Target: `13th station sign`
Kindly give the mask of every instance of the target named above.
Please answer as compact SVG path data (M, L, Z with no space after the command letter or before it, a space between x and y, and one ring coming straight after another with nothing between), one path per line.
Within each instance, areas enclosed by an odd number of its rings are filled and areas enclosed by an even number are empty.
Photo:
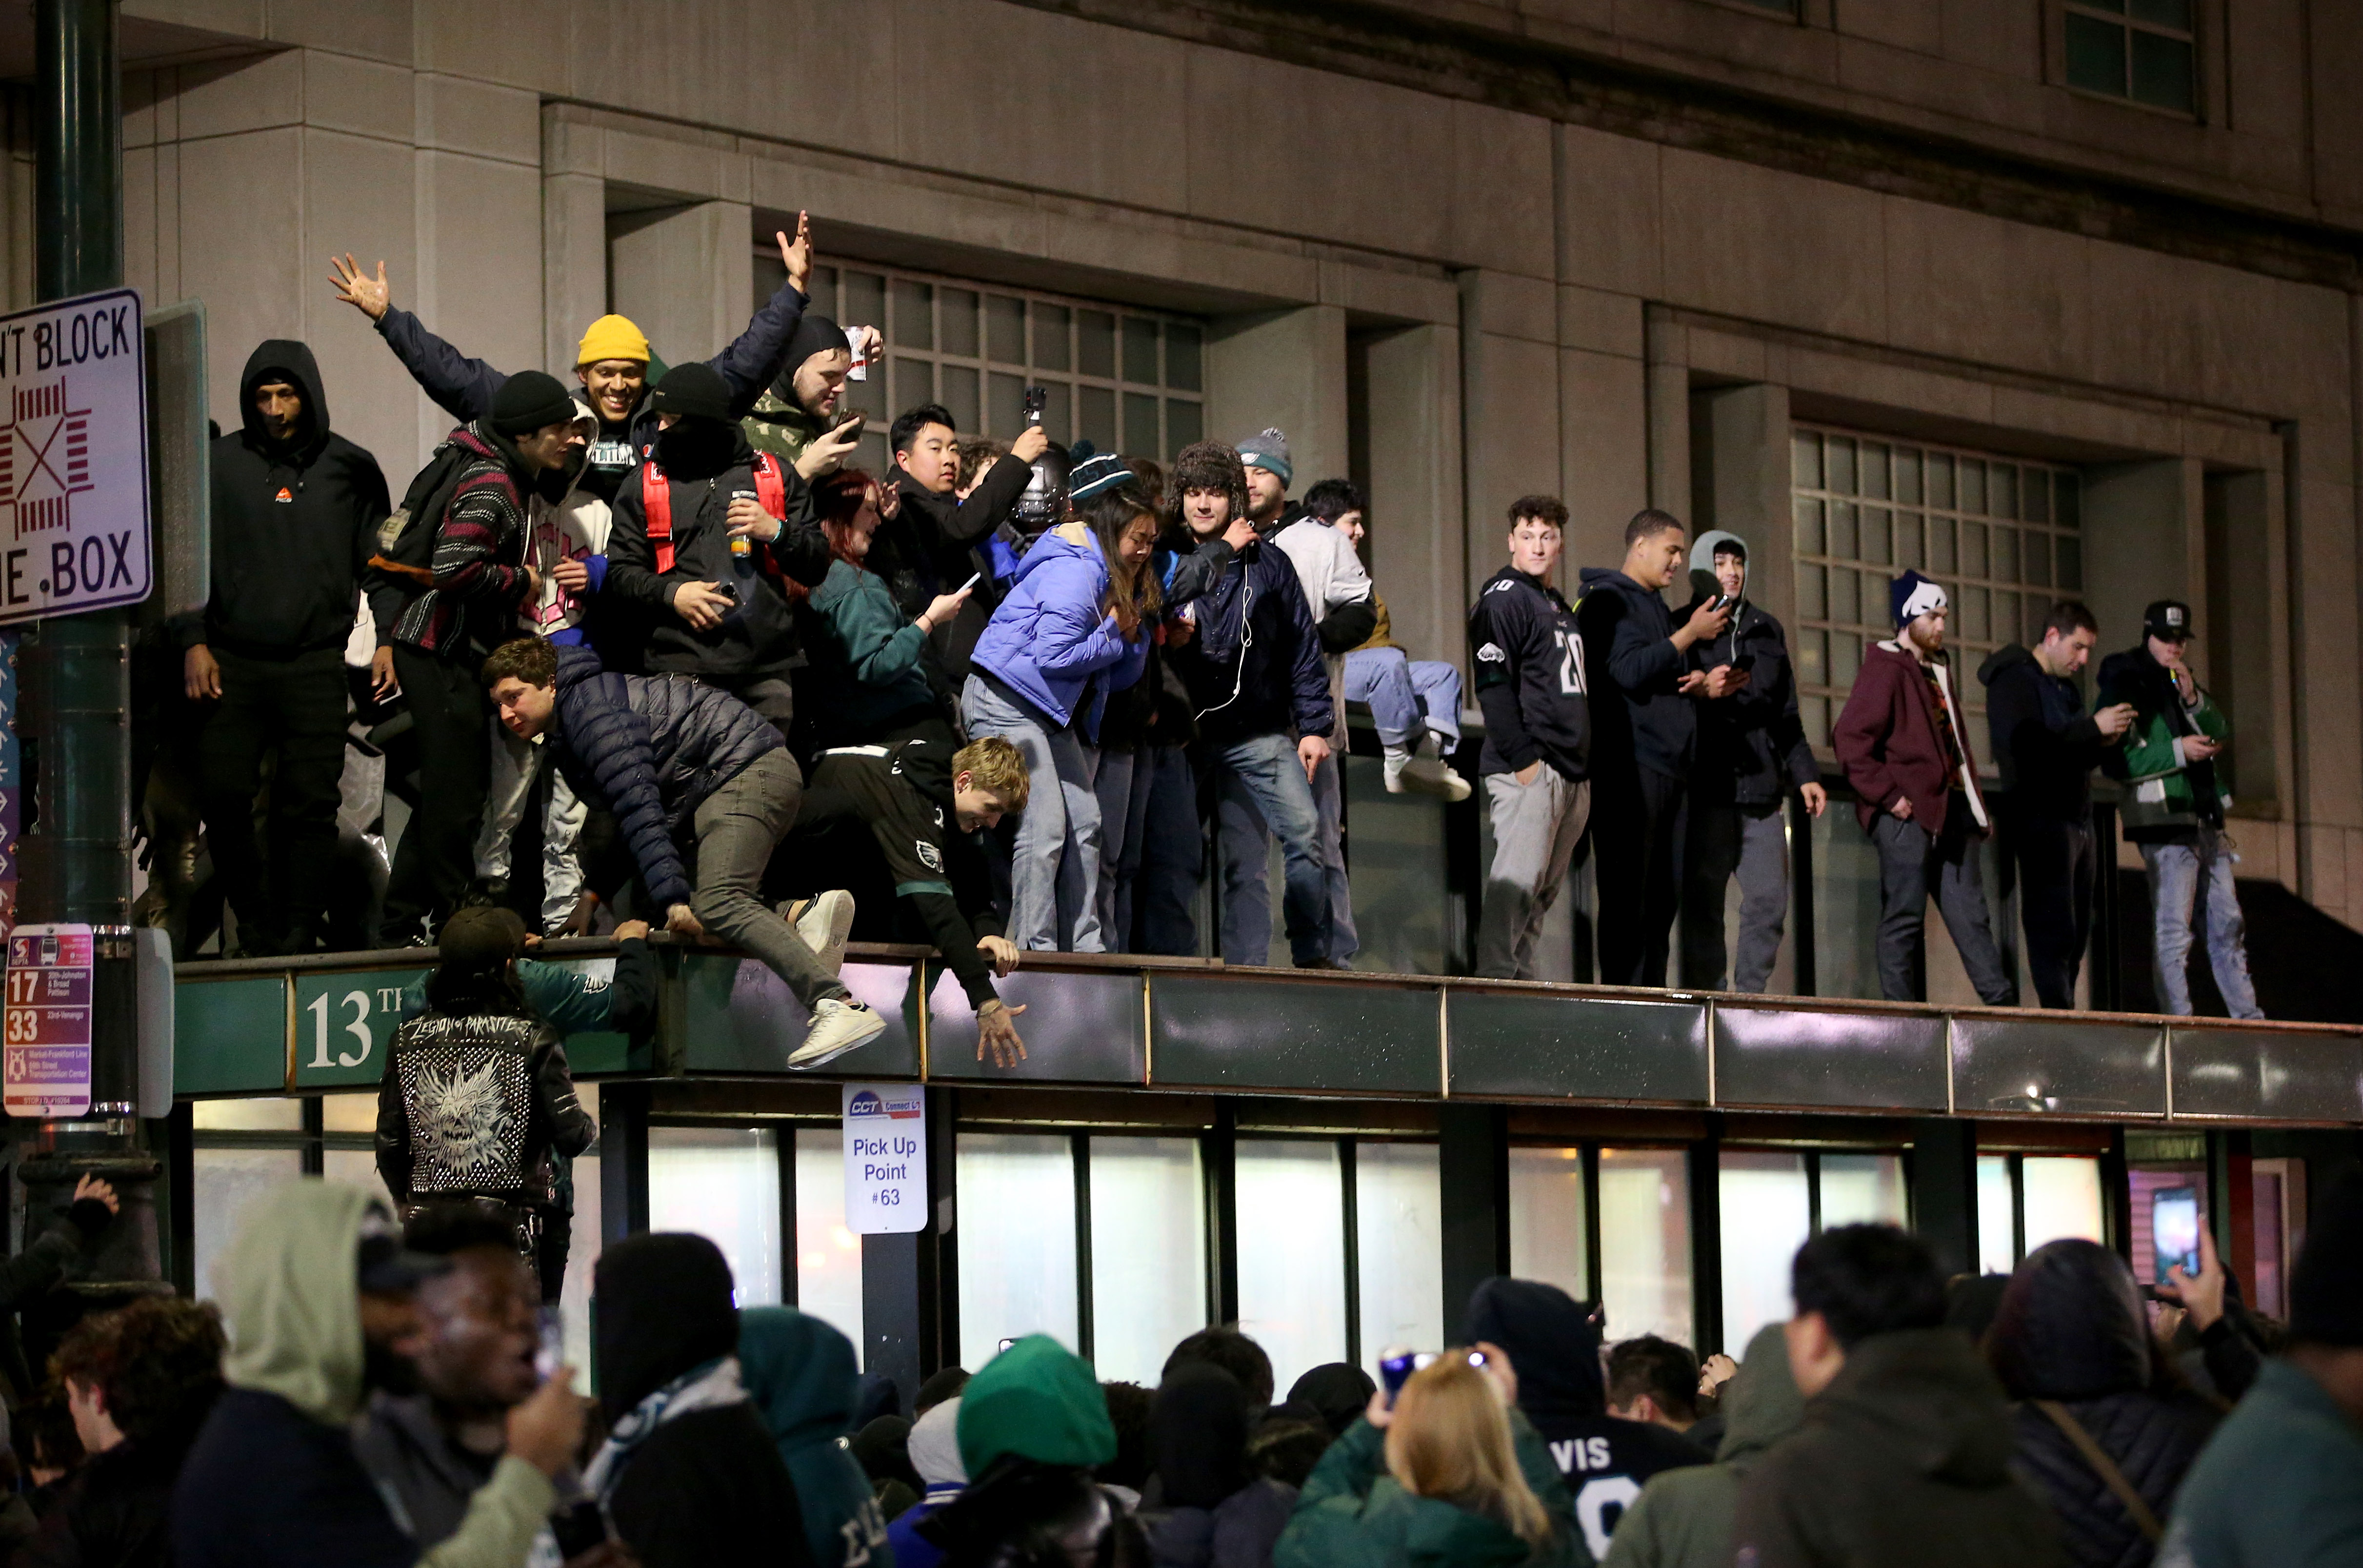
M142 311L137 292L121 288L0 316L0 624L139 602L151 589Z

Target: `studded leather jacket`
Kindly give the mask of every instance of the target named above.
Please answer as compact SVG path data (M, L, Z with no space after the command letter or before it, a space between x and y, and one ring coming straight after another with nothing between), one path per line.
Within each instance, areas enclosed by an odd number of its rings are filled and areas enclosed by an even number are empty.
M381 1090L376 1138L378 1166L389 1190L399 1201L477 1195L546 1207L552 1202L556 1166L549 1154L578 1155L593 1142L596 1128L577 1099L560 1033L522 1010L448 1011L434 1007L396 1029Z

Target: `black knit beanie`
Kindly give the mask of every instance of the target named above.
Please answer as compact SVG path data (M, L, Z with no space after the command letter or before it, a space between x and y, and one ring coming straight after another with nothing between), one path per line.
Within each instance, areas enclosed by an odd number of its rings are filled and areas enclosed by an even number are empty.
M540 371L525 371L510 375L494 396L491 418L492 428L500 434L515 438L555 424L571 423L579 414L571 396L556 378Z
M669 369L653 389L651 406L659 414L671 414L682 418L699 417L726 422L730 421L730 388L720 373L706 362L693 361Z
M2363 1172L2351 1171L2336 1179L2313 1205L2303 1246L2291 1276L2289 1333L2291 1340L2335 1347L2363 1347Z
M782 367L770 388L775 395L790 403L797 402L793 386L794 377L805 362L815 356L835 351L851 353L845 332L832 318L808 311L802 316L793 330L782 361Z

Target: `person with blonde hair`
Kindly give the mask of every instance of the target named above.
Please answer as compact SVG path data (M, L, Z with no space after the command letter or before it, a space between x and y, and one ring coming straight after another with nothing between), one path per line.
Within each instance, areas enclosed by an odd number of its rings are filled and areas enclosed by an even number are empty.
M1384 1389L1373 1394L1366 1412L1334 1443L1314 1471L1273 1552L1273 1568L1388 1568L1417 1562L1444 1562L1464 1568L1589 1568L1593 1560L1574 1523L1569 1494L1540 1437L1515 1409L1516 1379L1506 1352L1491 1344L1447 1350L1407 1380L1391 1406Z

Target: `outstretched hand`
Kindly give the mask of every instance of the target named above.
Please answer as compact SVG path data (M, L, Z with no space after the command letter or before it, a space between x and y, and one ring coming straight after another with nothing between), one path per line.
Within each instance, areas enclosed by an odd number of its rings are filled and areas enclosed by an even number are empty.
M383 319L392 304L384 261L379 260L373 281L360 267L349 251L340 258L332 255L330 278L338 299L354 306L374 322Z
M788 279L800 292L806 292L813 259L813 250L808 213L799 210L793 240L785 231L776 231L775 236Z
M1026 1052L1014 1023L1014 1017L1026 1011L1026 1005L1012 1007L996 998L979 1009L977 1016L980 1031L977 1059L982 1062L990 1059L993 1066L1003 1069L1012 1068L1026 1058Z

